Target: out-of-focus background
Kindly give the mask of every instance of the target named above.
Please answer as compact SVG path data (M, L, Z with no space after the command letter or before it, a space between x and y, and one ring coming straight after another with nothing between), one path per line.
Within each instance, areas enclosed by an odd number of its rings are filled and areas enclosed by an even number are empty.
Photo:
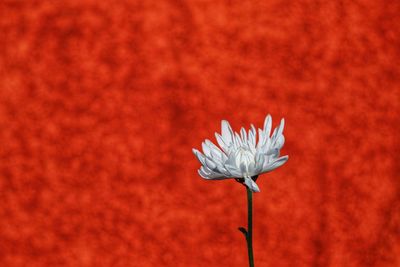
M261 128L265 116L269 113L273 116L274 128L283 116L286 120L284 154L290 155L289 161L282 167L259 178L258 183L262 192L255 195L254 240L256 266L361 266L400 266L400 114L400 1L222 1L218 0L170 1L4 1L0 2L0 266L227 266L247 266L246 243L237 227L246 225L246 197L244 187L231 180L206 182L197 175L199 164L191 152L192 146L199 149L205 137L215 141L213 132L220 131L220 119L228 119L236 130L251 123Z

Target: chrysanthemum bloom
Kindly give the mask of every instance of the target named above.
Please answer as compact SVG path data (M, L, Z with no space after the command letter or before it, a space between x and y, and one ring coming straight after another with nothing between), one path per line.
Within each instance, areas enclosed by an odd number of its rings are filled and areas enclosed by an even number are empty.
M255 182L255 178L260 174L271 171L281 166L288 160L288 155L279 157L281 148L283 147L285 139L283 135L284 123L284 119L282 119L280 125L275 129L271 137L272 117L266 116L263 129L258 129L258 139L255 127L252 125L248 132L242 127L239 133L233 131L228 121L222 119L221 126L221 134L215 133L216 138L220 148L207 139L202 144L203 153L195 149L192 150L202 165L198 171L199 175L205 179L216 180L235 178L243 182L252 192L260 192L259 188Z

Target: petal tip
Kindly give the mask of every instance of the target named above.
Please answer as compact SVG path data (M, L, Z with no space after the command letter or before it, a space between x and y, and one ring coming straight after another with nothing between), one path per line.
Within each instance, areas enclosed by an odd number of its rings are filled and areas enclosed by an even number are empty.
M199 168L198 171L197 171L199 175L201 178L209 180L209 178L205 176L203 176L201 171Z
M228 126L229 128L230 125L228 121L224 119L222 120L221 121L221 127Z

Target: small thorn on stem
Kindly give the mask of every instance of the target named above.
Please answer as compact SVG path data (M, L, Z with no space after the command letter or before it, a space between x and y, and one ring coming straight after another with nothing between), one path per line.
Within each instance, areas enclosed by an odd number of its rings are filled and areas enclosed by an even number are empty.
M248 234L247 230L243 227L239 227L238 230L241 231L245 236L247 240L247 234Z

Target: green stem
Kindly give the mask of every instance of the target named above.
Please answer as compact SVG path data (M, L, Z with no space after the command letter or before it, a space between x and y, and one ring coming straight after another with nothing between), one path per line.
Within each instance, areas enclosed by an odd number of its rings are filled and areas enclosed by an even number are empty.
M248 252L249 261L249 265L250 267L254 267L254 260L252 242L252 191L246 186L247 193L248 207L248 225L246 237Z

